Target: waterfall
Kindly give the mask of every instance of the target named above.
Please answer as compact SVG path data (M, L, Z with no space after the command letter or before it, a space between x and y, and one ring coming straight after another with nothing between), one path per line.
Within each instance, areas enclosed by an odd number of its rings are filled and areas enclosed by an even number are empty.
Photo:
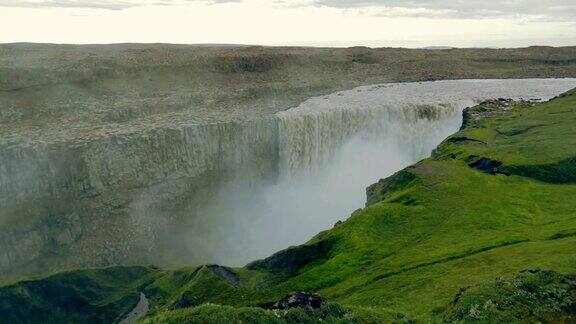
M574 79L512 79L508 80L468 80L421 82L365 86L320 97L311 98L297 107L278 113L279 127L280 173L289 177L295 174L322 168L342 145L353 138L359 138L366 142L393 141L413 159L412 163L427 156L430 152L441 140L457 130L461 123L461 114L463 109L487 99L502 98L547 100L561 92L569 90L574 84Z
M278 114L279 122L279 137L280 171L283 177L289 177L302 172L314 172L329 162L337 151L348 141L354 139L368 143L375 143L393 140L404 149L416 160L425 157L434 145L457 127L462 110L465 104L453 103L414 105L410 104L399 106L380 104L372 106L344 106L340 109L310 110L296 109Z
M288 246L304 242L318 232L331 227L336 221L345 219L353 211L365 204L365 189L368 185L426 157L444 138L457 131L461 124L463 109L486 99L499 98L537 98L545 100L576 86L575 79L560 80L474 80L423 82L367 86L309 99L297 107L276 114L278 121L278 179L272 183L246 185L241 182L232 182L222 187L212 214L217 214L220 232L204 233L189 242L193 245L216 241L219 247L212 250L207 261L238 266L253 259L263 257Z

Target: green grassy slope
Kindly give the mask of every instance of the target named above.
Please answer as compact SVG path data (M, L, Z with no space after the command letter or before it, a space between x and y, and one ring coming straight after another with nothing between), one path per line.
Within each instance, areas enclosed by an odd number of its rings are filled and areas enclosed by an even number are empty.
M385 322L410 323L414 321L401 314L388 312L380 309L356 307L344 307L337 304L332 303L323 305L320 309L311 311L298 308L286 310L279 310L273 311L255 307L236 307L211 304L206 304L201 306L166 312L148 317L143 322L149 324L164 323L168 324L173 323L216 323L220 324L237 323L259 323L298 324L317 323L321 322L328 323L381 323Z
M201 322L208 320L224 322L230 319L254 318L274 322L295 322L285 315L246 306L266 306L291 291L316 291L335 304L334 321L344 320L355 321L399 320L404 317L390 314L401 313L415 319L439 321L448 317L456 320L460 308L470 304L455 306L454 299L462 287L480 285L467 295L468 301L485 296L478 293L496 278L511 275L526 269L543 268L566 274L576 273L576 162L576 91L549 102L531 107L519 105L500 112L490 111L490 103L468 111L464 128L443 142L432 156L368 188L368 205L331 230L320 233L305 245L290 248L240 269L216 269L210 266L172 271L157 271L141 289L151 301L151 322L192 320ZM545 277L530 282L550 284ZM205 303L215 303L228 306L198 306ZM306 314L313 321L322 315ZM555 318L544 310L542 317ZM499 295L499 286L489 291ZM0 297L0 305L6 301Z
M574 164L563 165L555 169L550 178L541 178L539 170L576 156L576 130L573 126L576 115L576 96L570 95L532 108L520 107L486 118L454 135L439 147L434 158L427 159L370 188L369 197L371 205L355 213L342 225L319 235L306 245L280 252L268 259L250 264L247 269L275 273L280 281L269 288L255 290L246 301L230 300L231 304L257 304L272 300L289 291L300 290L318 291L329 299L347 305L376 306L423 318L433 317L461 288L529 268L539 267L564 272L576 272L576 186L569 184ZM481 157L501 163L494 175L469 166ZM526 167L534 172L515 175L518 167ZM464 137L468 140L453 140Z
M576 115L576 96L571 95L534 107L520 107L486 118L454 135L439 147L434 158L426 159L393 177L399 181L383 181L369 189L371 205L355 213L343 224L314 238L307 245L283 251L268 259L250 264L247 269L277 274L279 280L268 288L256 289L244 300L229 300L232 305L253 305L270 301L290 291L301 290L318 291L329 299L347 305L376 306L422 318L433 318L453 297L460 287L472 285L529 268L539 267L568 273L576 271L576 186L555 178L569 179L574 163L558 167L551 179L534 176L540 168L568 160L576 155L576 130L573 126ZM499 161L501 171L492 174L470 167L472 160L481 158ZM530 166L535 172L516 175L511 169ZM464 136L470 140L453 140Z
M91 270L79 270L60 273L46 278L25 280L16 283L0 285L0 322L5 323L79 323L112 322L118 320L121 315L131 310L139 301L138 286L149 282L155 275L157 270L146 267L114 267L105 269Z
M573 323L576 312L576 275L562 275L555 272L532 269L511 277L499 278L493 282L487 283L462 290L448 307L446 312L445 320L450 321L497 323L508 323L522 321L526 323Z

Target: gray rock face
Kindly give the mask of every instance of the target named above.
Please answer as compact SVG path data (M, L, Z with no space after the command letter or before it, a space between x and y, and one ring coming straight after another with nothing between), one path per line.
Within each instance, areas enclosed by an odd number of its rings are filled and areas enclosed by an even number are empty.
M277 124L269 119L241 124L232 123L222 124L194 125L176 129L158 129L129 136L116 136L78 145L69 143L44 147L10 147L2 151L0 158L0 218L5 229L0 234L0 246L4 252L0 258L1 273L8 273L25 265L34 268L58 266L61 261L65 264L99 266L124 260L136 262L154 249L157 231L171 222L170 211L197 192L214 190L219 182L234 174L249 177L271 176L275 171L277 151ZM56 259L53 264L43 258Z

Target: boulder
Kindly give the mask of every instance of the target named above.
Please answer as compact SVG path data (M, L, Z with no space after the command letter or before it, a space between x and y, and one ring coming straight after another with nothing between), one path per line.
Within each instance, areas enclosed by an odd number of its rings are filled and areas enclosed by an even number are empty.
M325 302L325 299L318 294L314 293L300 292L292 293L287 295L272 305L271 309L278 309L301 308L311 310L320 308Z

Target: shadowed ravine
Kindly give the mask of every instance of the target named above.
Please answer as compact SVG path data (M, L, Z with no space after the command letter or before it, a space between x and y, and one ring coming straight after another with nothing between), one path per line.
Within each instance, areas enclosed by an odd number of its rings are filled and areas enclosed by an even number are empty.
M0 233L0 271L11 276L25 264L33 273L38 268L57 268L150 262L164 267L208 263L241 265L291 245L302 243L318 232L331 226L365 204L364 187L428 156L434 147L460 127L463 109L488 98L548 99L576 86L575 79L526 80L473 80L429 82L367 86L307 100L297 107L266 118L240 123L201 124L190 122L144 129L133 133L113 133L88 142L62 140L40 145L4 145L0 158L0 202L4 206L0 220L7 230ZM22 219L22 214L33 214L39 217Z

